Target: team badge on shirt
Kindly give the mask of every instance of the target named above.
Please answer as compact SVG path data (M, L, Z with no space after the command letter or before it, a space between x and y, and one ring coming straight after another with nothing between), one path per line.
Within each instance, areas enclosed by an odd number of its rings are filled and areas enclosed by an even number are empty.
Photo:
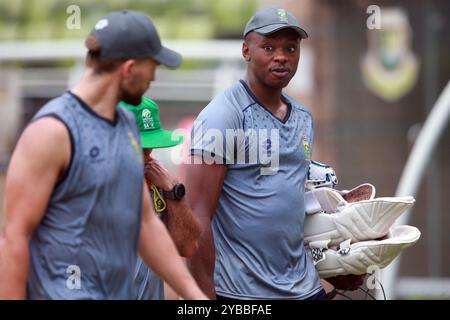
M139 160L142 164L143 159L142 159L143 157L141 149L139 146L139 145L132 132L130 131L128 131L129 136L130 138L131 144L138 157Z
M302 138L302 142L305 154L307 160L310 160L311 158L311 151L310 146L311 140L309 136L305 134L304 134Z

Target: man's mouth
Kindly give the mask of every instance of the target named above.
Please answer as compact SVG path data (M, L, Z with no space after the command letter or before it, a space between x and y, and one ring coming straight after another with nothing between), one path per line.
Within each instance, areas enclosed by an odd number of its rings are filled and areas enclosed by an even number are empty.
M289 73L289 69L288 69L284 67L275 67L270 69L271 73L275 75L277 77L282 78L286 77Z

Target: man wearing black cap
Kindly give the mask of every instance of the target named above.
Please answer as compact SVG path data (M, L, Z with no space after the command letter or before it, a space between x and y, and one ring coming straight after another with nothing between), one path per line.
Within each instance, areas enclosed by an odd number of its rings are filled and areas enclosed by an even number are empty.
M142 96L154 79L154 70L160 63L175 69L181 62L180 55L162 46L157 31L149 18L141 13L124 11L110 13L97 23L86 41L87 49L86 70L80 82L72 89L44 106L23 133L16 147L9 166L5 191L6 213L3 233L0 242L0 298L63 299L133 299L135 295L133 284L133 272L138 252L144 261L163 278L185 299L205 298L185 266L164 226L151 209L149 194L144 181L142 152L139 144L140 136L135 120L131 113L117 106L121 100L133 105L140 105Z
M270 8L257 12L250 20L245 28L242 54L248 65L246 79L238 82L216 97L198 116L192 132L191 147L192 163L202 163L191 165L187 170L187 184L188 196L193 212L197 214L204 230L199 243L199 248L190 261L191 269L200 286L210 298L227 299L323 299L325 295L311 257L307 253L303 244L303 229L305 213L304 185L310 162L313 133L312 117L307 109L282 91L296 73L300 56L300 42L309 36L291 14L284 9ZM220 132L222 138L211 139L212 132Z

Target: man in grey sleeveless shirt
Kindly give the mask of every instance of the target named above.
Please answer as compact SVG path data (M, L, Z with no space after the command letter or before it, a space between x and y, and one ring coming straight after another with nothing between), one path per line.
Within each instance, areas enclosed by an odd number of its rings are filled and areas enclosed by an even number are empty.
M154 76L155 69L160 63L175 69L181 62L180 55L162 46L156 30L150 19L141 13L122 11L108 14L96 24L86 43L88 50L85 72L81 80L73 89L51 101L40 110L22 134L14 152L8 169L5 194L6 212L3 232L0 241L0 298L22 299L27 297L33 299L134 299L133 273L138 252L144 262L162 277L185 299L206 299L185 266L164 226L151 209L149 194L144 182L143 163L139 132L132 114L116 105L122 100L132 105L138 105Z
M198 117L192 131L191 144L192 165L187 169L187 181L188 199L194 212L198 215L204 230L199 243L199 249L190 260L191 269L200 286L211 299L323 299L325 294L311 258L306 252L303 242L303 231L305 214L304 185L310 162L313 139L313 125L311 113L304 106L282 92L296 73L299 61L301 40L308 36L295 18L284 9L270 8L256 13L245 27L242 54L248 65L246 79L238 82L214 98Z

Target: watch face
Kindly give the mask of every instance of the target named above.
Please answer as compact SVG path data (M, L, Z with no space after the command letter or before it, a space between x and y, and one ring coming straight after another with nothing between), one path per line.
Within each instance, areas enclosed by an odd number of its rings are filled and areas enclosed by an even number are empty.
M176 198L179 199L183 198L185 194L185 186L182 184L177 184L174 189L174 193Z

